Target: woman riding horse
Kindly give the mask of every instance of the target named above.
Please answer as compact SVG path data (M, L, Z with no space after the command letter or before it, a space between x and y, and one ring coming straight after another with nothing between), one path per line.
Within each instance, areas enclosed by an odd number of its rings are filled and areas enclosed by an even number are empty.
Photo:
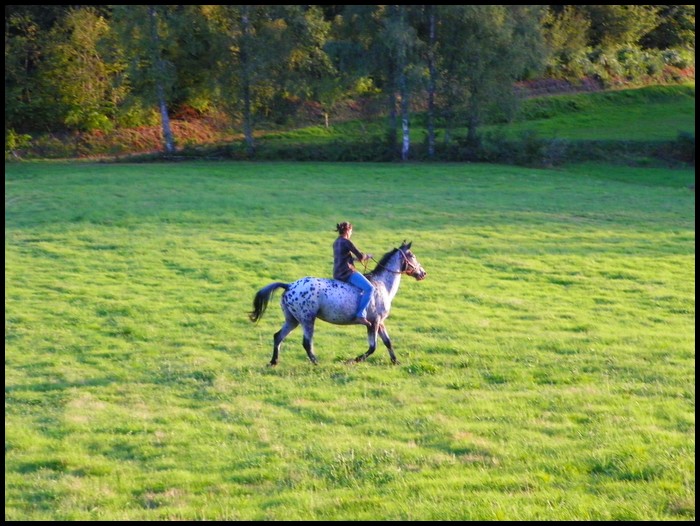
M300 325L303 330L303 346L311 362L317 364L317 358L313 349L314 326L316 319L339 325L346 325L356 323L357 313L361 304L360 289L348 283L333 279L308 277L290 283L274 282L260 289L255 295L253 302L253 310L249 315L251 321L256 322L261 319L275 290L280 289L284 290L280 303L284 317L284 323L279 331L274 334L273 352L270 365L275 366L278 362L281 344L291 331ZM378 336L388 349L392 364L398 363L385 324L391 308L392 300L398 291L401 276L405 274L421 282L427 274L411 250L411 243L405 243L387 253L378 261L375 269L366 276L374 288L367 309L367 317L370 321L367 331L369 347L367 351L352 361L359 362L363 361L375 352Z
M373 258L371 254L363 254L354 244L350 239L353 231L353 225L348 222L343 222L336 225L336 230L339 234L333 245L334 260L333 275L334 279L349 283L357 287L362 291L360 301L354 322L360 324L370 327L371 323L367 319L367 308L374 292L374 287L366 277L355 269L353 255L358 261L363 262Z

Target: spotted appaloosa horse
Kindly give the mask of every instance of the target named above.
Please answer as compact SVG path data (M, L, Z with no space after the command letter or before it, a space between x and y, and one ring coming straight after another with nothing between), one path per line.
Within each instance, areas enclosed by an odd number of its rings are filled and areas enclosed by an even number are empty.
M289 284L278 282L272 283L259 290L255 296L253 303L254 310L249 315L251 321L256 322L261 318L275 289L281 288L285 290L281 299L281 306L285 319L283 326L274 336L273 352L270 366L277 366L281 344L291 331L301 324L303 331L303 346L311 362L317 365L317 358L313 351L313 335L316 317L332 324L345 325L354 323L361 290L350 284L332 279L306 277ZM388 350L392 363L398 363L383 321L389 316L392 301L398 291L402 274L407 274L420 281L426 277L426 273L411 250L411 243L404 242L401 246L385 254L377 264L376 268L366 276L376 288L367 310L367 319L372 323L367 329L369 347L368 351L354 359L355 363L363 361L375 351L378 334L381 338Z

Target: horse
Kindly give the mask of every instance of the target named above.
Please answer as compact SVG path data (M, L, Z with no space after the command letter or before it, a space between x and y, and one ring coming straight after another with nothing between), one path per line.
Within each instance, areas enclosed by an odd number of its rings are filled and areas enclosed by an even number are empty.
M273 354L269 365L274 367L278 363L281 344L291 331L301 324L303 331L303 346L309 359L315 366L319 363L313 349L314 324L317 318L333 324L346 325L354 323L361 293L360 289L348 283L339 280L307 276L292 283L274 282L257 291L253 301L253 310L248 315L253 324L261 319L274 292L278 289L285 289L280 302L285 321L280 330L274 334ZM427 274L412 252L411 244L404 241L401 246L386 253L378 262L374 270L365 275L375 288L367 310L367 318L371 325L367 327L369 349L349 362L363 362L376 350L378 334L386 346L393 364L398 364L393 348L384 323L389 314L392 301L399 289L401 276L405 274L413 277L418 281L424 280Z

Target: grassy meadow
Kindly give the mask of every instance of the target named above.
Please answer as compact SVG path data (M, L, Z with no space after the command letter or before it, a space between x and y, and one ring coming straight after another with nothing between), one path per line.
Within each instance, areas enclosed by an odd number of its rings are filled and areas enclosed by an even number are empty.
M319 164L215 162L128 164L34 162L5 164L5 520L693 520L695 516L695 223L694 169L635 168L592 164L545 170L478 164ZM257 326L247 320L254 293L269 282L330 275L335 223L353 221L355 244L378 257L407 238L429 277L420 283L404 276L387 324L400 364L393 367L383 346L363 364L344 364L367 349L364 327L316 324L317 367L308 362L298 329L286 339L277 368L269 368L273 335L283 322L277 296Z

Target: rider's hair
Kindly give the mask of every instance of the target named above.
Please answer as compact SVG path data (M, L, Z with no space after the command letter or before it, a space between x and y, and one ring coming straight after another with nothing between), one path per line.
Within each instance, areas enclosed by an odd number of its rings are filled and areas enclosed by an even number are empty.
M347 231L353 228L351 223L347 222L343 222L336 225L336 230L340 235L344 235Z

